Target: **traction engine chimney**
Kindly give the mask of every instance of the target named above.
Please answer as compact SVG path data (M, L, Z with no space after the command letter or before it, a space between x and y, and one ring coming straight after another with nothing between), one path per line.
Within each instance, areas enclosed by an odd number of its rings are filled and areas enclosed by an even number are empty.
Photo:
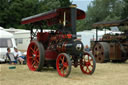
M76 6L77 5L73 4L70 6L71 10L71 24L72 34L75 35L76 35L76 19L77 13ZM76 38L76 37L75 36L75 38Z

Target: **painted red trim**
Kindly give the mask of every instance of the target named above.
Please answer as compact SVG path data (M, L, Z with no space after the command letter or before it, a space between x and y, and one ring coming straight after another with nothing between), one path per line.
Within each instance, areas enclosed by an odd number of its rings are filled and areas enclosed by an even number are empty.
M38 17L37 17L30 19L22 21L21 24L26 24L33 23L38 21L50 19L58 15L56 14L58 13L50 13L50 14Z
M64 13L65 11L67 16L68 14L68 17L66 18L69 22L71 17L70 16L71 11L70 13L71 8L59 8L61 9L57 9L56 12L52 12L47 14L45 14L41 16L35 17L28 19L22 21L21 24L28 24L36 22L43 20L47 20L49 22L46 24L51 25L59 23L58 21L60 20L63 21ZM77 20L84 19L86 16L85 12L79 9L77 9Z

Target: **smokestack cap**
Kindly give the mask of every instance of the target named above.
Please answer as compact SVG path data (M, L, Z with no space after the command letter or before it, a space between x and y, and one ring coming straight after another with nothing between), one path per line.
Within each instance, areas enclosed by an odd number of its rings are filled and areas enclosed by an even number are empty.
M76 8L78 6L75 4L73 4L68 7L72 8Z

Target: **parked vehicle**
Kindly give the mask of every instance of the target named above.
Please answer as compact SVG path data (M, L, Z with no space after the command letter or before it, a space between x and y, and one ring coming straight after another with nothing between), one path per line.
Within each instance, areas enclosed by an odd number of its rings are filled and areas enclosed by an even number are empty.
M71 67L73 66L76 67L80 66L81 71L85 74L93 74L95 70L95 66L96 66L95 60L92 54L88 52L85 52L84 49L83 43L79 40L75 39L77 38L76 31L76 20L84 19L85 17L85 12L81 10L76 8L75 6L70 6L72 7L62 8L58 8L58 9L36 15L22 19L22 24L29 24L32 26L31 29L31 41L28 47L27 52L27 64L30 70L35 71L39 71L43 69L43 67L48 67L50 66L56 69L57 69L59 75L63 77L68 77L71 71ZM48 28L52 30L48 32L44 32L43 29L46 29L44 28ZM36 28L37 30L35 33L32 28ZM42 30L39 33L38 29Z
M14 51L14 47L16 47L15 40L13 34L10 33L5 31L2 29L0 29L0 62L5 62L7 49L9 47L10 48L13 53Z
M95 41L92 41L91 45L93 54L95 56L96 62L101 63L112 61L113 62L125 62L128 58L128 18L125 18L127 19L113 21L105 22L99 22L92 25L97 28L97 32L96 35L97 33L96 37L97 36ZM125 30L122 32L117 32L110 34L112 33L108 34L104 34L102 38L103 39L98 40L98 28L105 27L109 28L110 27L116 27L114 26L121 27L123 28L120 28Z

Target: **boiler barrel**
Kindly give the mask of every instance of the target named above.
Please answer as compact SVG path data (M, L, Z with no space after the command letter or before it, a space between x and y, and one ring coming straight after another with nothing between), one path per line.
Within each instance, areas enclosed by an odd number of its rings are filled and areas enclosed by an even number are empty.
M83 52L83 49L84 47L82 42L77 40L78 41L72 41L61 43L59 43L57 47L58 51L65 52L71 54L75 55L74 54L76 55L81 53L79 52Z

